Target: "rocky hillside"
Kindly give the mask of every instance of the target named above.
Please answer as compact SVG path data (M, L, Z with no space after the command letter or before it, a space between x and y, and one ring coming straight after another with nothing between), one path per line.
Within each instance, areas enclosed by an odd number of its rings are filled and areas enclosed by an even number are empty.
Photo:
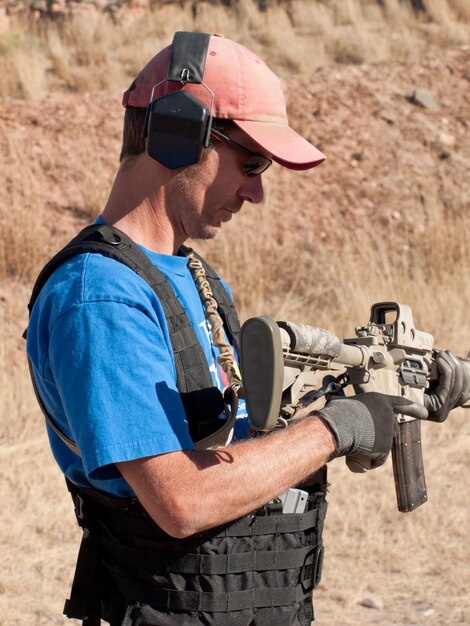
M456 236L460 238L470 203L468 182L470 157L469 126L470 113L469 84L470 52L466 49L425 56L416 64L367 65L325 68L312 75L284 81L292 124L329 157L325 164L305 174L274 167L266 176L267 200L264 214L248 209L240 216L238 225L269 213L269 241L278 243L280 255L297 247L297 256L312 272L325 255L334 255L342 245L344 254L365 254L374 241L386 247L382 252L390 262L418 278L442 251L439 247L448 218L459 220ZM0 271L10 277L19 276L31 281L41 261L82 223L95 217L104 202L118 162L122 116L119 91L64 95L55 94L34 103L16 102L0 106L2 167L0 171L0 185L4 198L0 218L7 241L23 244L17 261L2 247L5 262ZM235 291L250 279L235 258L227 270L235 282ZM230 224L226 235L211 246L211 253L218 258L236 233ZM268 307L280 305L275 294L266 294ZM330 292L326 304L338 307L337 297ZM27 219L29 228L22 232L17 227ZM320 263L328 281L334 276ZM246 302L247 311L253 310L254 303ZM455 243L459 251L464 243Z

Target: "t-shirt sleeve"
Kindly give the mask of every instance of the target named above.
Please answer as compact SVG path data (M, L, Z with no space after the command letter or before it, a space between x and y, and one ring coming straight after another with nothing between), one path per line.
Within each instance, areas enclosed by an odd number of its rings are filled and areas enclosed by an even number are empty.
M176 451L194 448L189 432L186 416L176 384L175 366L168 339L160 325L142 310L121 302L108 301L78 303L56 320L50 336L49 355L51 370L56 382L73 437L79 448L86 474L91 478L98 479L100 468L113 463Z

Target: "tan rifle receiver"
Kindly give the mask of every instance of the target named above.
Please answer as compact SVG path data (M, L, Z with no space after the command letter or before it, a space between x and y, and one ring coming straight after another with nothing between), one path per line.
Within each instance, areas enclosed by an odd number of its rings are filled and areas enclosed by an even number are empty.
M395 302L383 302L372 305L370 320L366 326L356 328L356 337L342 341L333 333L320 328L289 322L277 322L266 316L247 319L241 330L241 358L243 385L251 425L257 430L268 431L274 428L281 417L288 418L294 415L296 409L330 393L336 393L350 384L356 393L372 391L405 397L413 401L423 403L425 390L437 380L436 355L431 334L415 329L411 307ZM427 497L421 446L420 421L401 414L397 416L398 426L392 449L392 456L398 508L402 512L411 512L426 501ZM351 471L362 472L370 470L370 459L356 456L345 460ZM470 360L462 359L470 370Z

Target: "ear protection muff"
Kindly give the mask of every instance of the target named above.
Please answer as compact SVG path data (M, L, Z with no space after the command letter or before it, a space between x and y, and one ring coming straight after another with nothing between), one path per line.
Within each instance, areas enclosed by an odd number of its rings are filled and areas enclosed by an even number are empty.
M200 84L208 91L211 97L210 109L194 96L182 90L154 99L153 94L156 88L165 81L162 81L153 87L144 125L143 133L146 138L146 148L149 155L170 169L175 169L191 165L199 162L203 148L208 146L212 121L212 106L214 94L203 82L203 78L210 35L205 33L177 32L174 36L167 78L166 80L172 82Z

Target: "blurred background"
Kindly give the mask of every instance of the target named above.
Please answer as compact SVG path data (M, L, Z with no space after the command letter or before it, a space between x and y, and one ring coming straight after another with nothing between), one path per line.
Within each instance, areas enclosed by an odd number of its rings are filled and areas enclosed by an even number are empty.
M242 318L263 314L328 328L341 337L354 336L354 328L368 322L371 303L387 299L407 303L413 308L416 327L433 333L436 345L465 356L470 348L468 313L470 309L470 138L470 0L120 0L116 1L10 0L0 2L0 482L0 624L11 626L70 623L60 613L69 590L80 536L61 476L49 452L43 419L30 386L21 335L27 323L27 303L36 275L48 258L103 209L118 163L122 126L121 95L143 65L181 29L221 33L255 50L282 79L291 124L328 156L326 163L308 172L293 172L274 166L264 175L266 196L263 206L246 206L213 242L192 242L231 284ZM457 409L445 424L423 424L423 445L429 502L411 514L397 513L391 463L365 476L351 475L340 460L331 464L324 578L316 593L315 608L317 625L453 625L470 623L469 489L470 414Z

